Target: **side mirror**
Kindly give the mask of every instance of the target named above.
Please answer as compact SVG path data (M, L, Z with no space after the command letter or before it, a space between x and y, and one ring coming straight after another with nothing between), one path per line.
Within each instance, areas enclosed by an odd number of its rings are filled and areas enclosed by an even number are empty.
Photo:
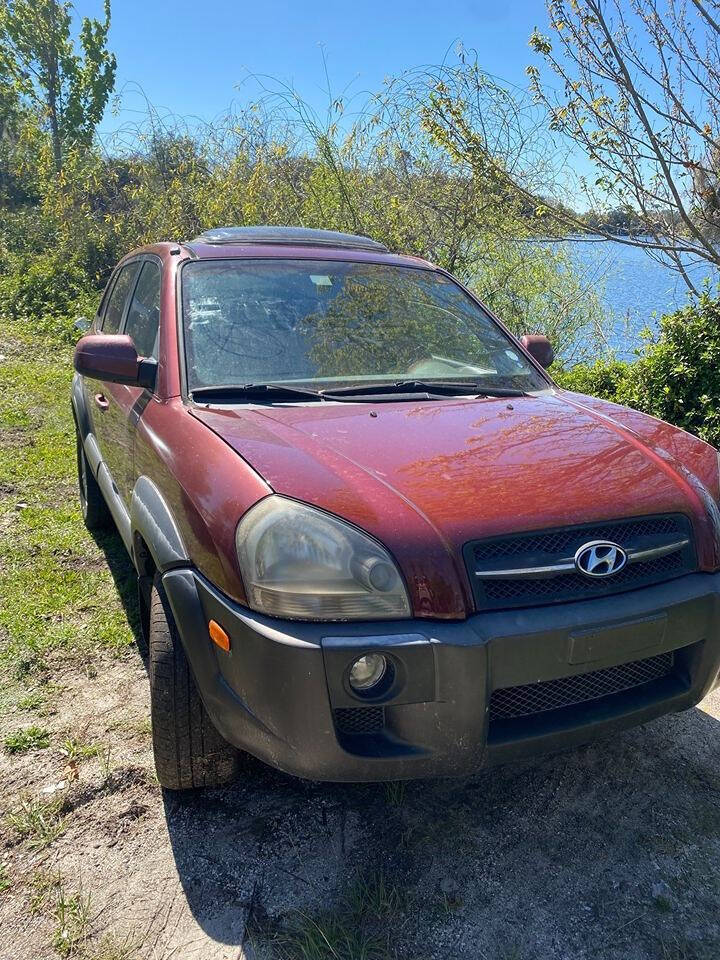
M154 389L157 365L155 359L139 358L132 338L126 335L93 335L82 337L76 345L74 357L74 368L80 374L94 379Z
M521 339L521 343L530 355L544 368L548 368L552 363L554 359L554 351L550 342L546 336L542 335L524 335Z

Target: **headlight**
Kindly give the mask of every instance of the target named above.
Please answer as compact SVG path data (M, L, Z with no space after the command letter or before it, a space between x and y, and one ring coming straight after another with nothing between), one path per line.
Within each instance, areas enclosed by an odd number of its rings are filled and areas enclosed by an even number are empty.
M410 606L404 583L393 560L383 546L351 525L316 508L272 494L249 510L237 526L236 547L249 605L255 610L277 617L319 620L381 619L410 617Z

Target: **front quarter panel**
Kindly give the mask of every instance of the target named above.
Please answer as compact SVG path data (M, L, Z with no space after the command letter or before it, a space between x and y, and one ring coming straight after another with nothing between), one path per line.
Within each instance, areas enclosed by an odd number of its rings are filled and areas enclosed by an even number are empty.
M137 427L135 458L136 475L153 484L170 512L189 562L226 594L240 603L246 602L235 551L235 530L240 517L258 500L272 492L266 483L242 458L214 433L189 414L187 407L178 397L165 401L152 401L147 407Z

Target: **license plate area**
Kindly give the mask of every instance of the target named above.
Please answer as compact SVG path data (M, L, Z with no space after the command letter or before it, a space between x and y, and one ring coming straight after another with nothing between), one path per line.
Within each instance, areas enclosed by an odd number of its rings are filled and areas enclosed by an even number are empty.
M567 663L575 665L590 664L615 658L624 661L635 659L635 655L645 651L663 652L667 647L667 614L663 612L652 616L636 619L609 627L584 630L572 633L568 638Z

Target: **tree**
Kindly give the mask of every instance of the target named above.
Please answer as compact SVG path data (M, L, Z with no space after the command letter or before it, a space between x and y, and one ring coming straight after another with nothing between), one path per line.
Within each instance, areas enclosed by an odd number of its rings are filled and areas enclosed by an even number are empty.
M90 144L114 85L116 66L115 56L107 50L107 37L110 24L110 0L104 0L104 21L82 18L78 41L83 54L77 55L71 32L71 3L58 0L0 0L0 67L20 99L37 113L40 120L49 129L55 172L62 172L65 151L70 146Z
M11 154L17 143L19 123L21 112L18 96L13 86L6 78L2 65L0 53L0 204L16 199L18 192L16 180L11 170L10 159Z
M598 189L613 205L633 208L640 220L643 233L617 238L607 224L593 228L624 243L643 248L678 271L696 293L684 266L698 260L720 267L720 4L715 0L547 0L552 39L535 30L530 39L531 48L542 56L562 82L562 93L553 93L543 84L537 66L527 68L536 98L549 112L551 128L571 138L588 156L598 171L594 185L583 184L592 206ZM581 227L580 221L565 220Z

